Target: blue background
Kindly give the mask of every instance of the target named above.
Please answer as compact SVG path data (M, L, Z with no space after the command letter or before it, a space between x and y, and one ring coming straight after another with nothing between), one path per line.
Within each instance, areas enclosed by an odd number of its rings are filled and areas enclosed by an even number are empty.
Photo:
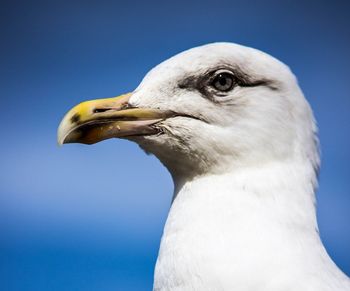
M162 230L170 204L173 185L170 176L155 157L146 155L134 144L121 140L109 140L94 146L70 145L59 148L56 144L56 130L61 118L69 108L82 100L113 96L133 90L148 70L160 62L181 51L199 45L216 41L231 41L255 47L267 52L287 63L299 78L300 84L313 108L319 125L323 157L318 195L318 217L321 236L332 258L346 273L350 275L350 181L349 177L350 147L349 129L350 119L350 32L349 1L204 1L143 2L125 1L2 1L0 12L0 75L0 130L1 134L0 195L0 290L151 290L154 266Z

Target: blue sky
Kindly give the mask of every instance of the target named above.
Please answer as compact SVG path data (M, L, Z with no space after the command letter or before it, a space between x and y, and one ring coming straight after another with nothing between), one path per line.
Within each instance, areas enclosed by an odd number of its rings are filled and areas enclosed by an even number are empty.
M151 290L153 271L163 226L171 200L172 182L165 168L152 156L147 156L134 144L121 140L109 140L94 146L70 145L59 148L56 144L56 129L64 113L73 105L83 100L117 95L134 89L147 71L160 62L181 51L198 45L216 41L229 41L255 47L271 54L288 64L298 77L301 87L312 106L319 125L323 159L318 195L318 217L321 236L332 258L346 273L350 275L350 176L349 172L350 148L349 126L350 122L350 19L348 15L350 5L348 1L203 1L122 1L2 1L0 13L0 59L1 137L0 192L0 290Z

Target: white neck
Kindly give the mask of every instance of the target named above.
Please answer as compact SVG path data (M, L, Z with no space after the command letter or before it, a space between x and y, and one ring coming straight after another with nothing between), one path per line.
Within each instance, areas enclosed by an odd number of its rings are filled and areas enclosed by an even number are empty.
M321 273L326 269L330 269L337 274L336 267L330 260L319 238L315 210L314 188L315 174L311 166L286 161L279 163L271 163L260 167L244 168L224 174L199 177L180 186L172 205L165 228L155 273L155 290L291 290L289 284L294 284L296 290L307 290L298 284L294 281L307 278L307 282L314 285L317 278L312 276L315 272ZM282 282L271 280L277 273L283 278ZM310 290L329 290L327 289L306 289Z

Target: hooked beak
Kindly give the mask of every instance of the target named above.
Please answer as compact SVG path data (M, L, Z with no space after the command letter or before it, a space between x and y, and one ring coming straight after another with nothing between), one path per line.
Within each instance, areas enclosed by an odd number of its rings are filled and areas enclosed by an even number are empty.
M119 138L140 135L150 135L160 133L158 128L151 126L175 114L173 112L156 109L130 107L128 102L132 94L128 93L114 98L108 98L82 102L73 108L65 115L60 124L58 130L58 144L61 145L67 143L74 143L93 144L109 138Z

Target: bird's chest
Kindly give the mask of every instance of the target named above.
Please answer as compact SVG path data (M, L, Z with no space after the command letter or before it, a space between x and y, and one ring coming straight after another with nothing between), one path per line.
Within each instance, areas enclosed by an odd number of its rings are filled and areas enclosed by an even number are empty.
M201 233L181 230L179 231L169 232L163 235L155 272L155 290L223 290L219 286L219 282L223 281L219 270L225 265L229 265L229 260L227 260L222 249L219 251L218 246L219 242L208 233Z
M251 231L245 232L233 207L229 205L233 201L227 200L218 200L210 195L206 195L206 199L184 196L174 202L165 227L155 271L155 277L154 290L246 290L254 290L253 286L259 282L258 277L253 283L250 277L255 270L247 270L249 262L256 255L250 251L251 237ZM259 269L259 262L253 267Z
M204 237L185 237L178 233L173 235L167 235L163 237L155 271L155 290L225 290L225 288L220 288L226 275L222 271L223 267L231 265L229 260L225 257L224 252L218 252L217 246L213 243L209 241L203 241Z
M224 182L220 182L198 186L192 185L179 193L172 206L165 227L155 271L154 290L160 291L191 290L222 290L255 291L306 290L294 284L296 278L301 278L304 271L308 268L302 259L305 255L299 243L295 244L295 235L288 232L288 228L283 226L282 217L276 216L277 210L272 211L271 202L262 199L253 193L246 193L243 188L226 187ZM232 189L228 193L226 189Z

